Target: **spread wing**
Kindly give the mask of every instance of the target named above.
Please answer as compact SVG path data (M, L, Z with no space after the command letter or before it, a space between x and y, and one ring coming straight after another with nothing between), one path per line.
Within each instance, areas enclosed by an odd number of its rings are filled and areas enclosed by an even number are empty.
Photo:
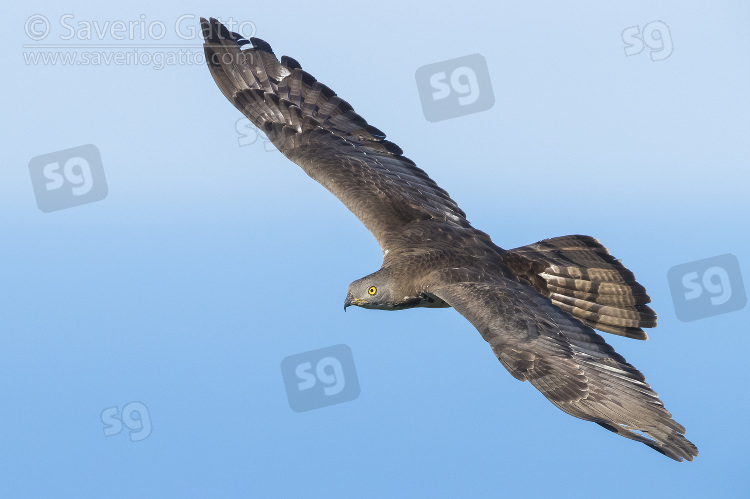
M528 380L556 406L570 415L596 423L620 435L643 443L675 460L692 460L698 453L697 448L684 437L685 428L673 420L656 393L645 382L643 375L631 365L590 328L557 307L547 298L529 286L505 278L465 269L452 269L433 276L427 291L444 300L470 321L480 332L500 361L513 376L522 381Z
M386 139L381 131L370 125L330 89L305 72L295 60L285 56L279 62L268 43L256 38L246 40L240 35L229 31L215 19L206 20L201 18L205 55L211 74L224 95L267 136L280 151L341 200L364 224L377 239L382 249L386 249L389 232L394 231L413 221L435 219L464 227L469 226L464 213L443 190L409 159L403 156L401 148Z

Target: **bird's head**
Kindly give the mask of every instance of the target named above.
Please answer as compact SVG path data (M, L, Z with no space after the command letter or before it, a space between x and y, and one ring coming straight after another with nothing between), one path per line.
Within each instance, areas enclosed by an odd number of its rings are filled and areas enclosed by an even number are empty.
M398 301L394 293L393 282L389 271L382 269L374 273L353 282L349 285L344 307L345 311L348 306L353 305L370 309L393 310L398 308Z

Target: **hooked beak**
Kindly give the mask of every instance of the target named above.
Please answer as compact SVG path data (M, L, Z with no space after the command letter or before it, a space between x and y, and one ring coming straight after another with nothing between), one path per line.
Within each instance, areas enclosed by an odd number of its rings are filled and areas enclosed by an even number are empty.
M350 293L348 293L345 300L344 305L344 311L346 311L347 310L345 309L351 305L361 306L360 305L367 303L366 300L363 300L358 298L354 298L354 296Z

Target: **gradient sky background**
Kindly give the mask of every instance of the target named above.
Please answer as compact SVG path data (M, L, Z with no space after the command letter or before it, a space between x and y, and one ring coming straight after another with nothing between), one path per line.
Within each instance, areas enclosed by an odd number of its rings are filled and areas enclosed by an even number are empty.
M6 7L2 54L5 176L0 184L0 256L4 262L0 290L0 497L212 497L329 496L733 497L750 495L748 463L750 308L687 323L676 319L667 279L671 266L727 253L736 254L748 283L750 256L749 212L750 8L746 2L564 2L464 2L344 2L139 2L105 7L96 2L13 4ZM511 378L473 327L453 310L413 310L393 313L341 308L348 283L380 268L381 250L365 228L333 197L277 152L267 152L260 141L240 148L235 124L241 116L225 99L202 64L182 64L161 69L140 65L25 65L25 21L37 13L53 22L49 43L61 44L59 18L68 12L77 21L162 21L171 31L158 44L185 43L171 29L179 16L210 16L254 22L257 34L349 101L370 123L380 128L459 202L473 224L507 249L554 236L579 233L597 236L649 290L660 321L647 343L606 335L606 340L641 371L701 451L694 463L677 463L643 446L561 413L530 385ZM420 66L475 53L486 57L496 102L489 111L430 124L423 116L414 76ZM279 366L283 357L337 344L351 347L362 391L357 400L301 413L290 410ZM109 193L105 200L51 213L38 210L27 166L33 156L93 143L101 152ZM658 19L669 25L674 51L669 58L653 63L647 52L626 58L621 32ZM100 412L135 401L146 404L153 432L143 441L131 442L127 432L105 438ZM115 51L132 51L132 42L103 39Z

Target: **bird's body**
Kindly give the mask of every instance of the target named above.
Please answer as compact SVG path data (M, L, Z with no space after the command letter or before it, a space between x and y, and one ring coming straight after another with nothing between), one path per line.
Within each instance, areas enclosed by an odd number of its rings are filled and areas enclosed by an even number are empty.
M571 415L594 422L622 436L639 441L676 460L691 459L699 453L638 371L611 348L593 329L638 339L648 338L642 328L657 325L648 294L631 273L594 238L587 236L561 236L507 251L493 243L488 235L472 226L454 200L409 159L376 128L371 126L335 93L302 70L298 62L285 56L279 61L267 43L257 38L246 40L214 20L201 19L206 57L211 74L224 95L271 139L275 147L336 196L372 231L385 255L381 269L350 284L345 304L388 311L416 307L453 307L476 327L505 368L518 380L529 381L557 407Z
M388 247L384 248L384 261L379 271L352 284L373 282L385 279L393 289L389 293L390 300L380 301L373 303L351 303L366 308L374 308L386 310L397 310L414 307L444 307L451 306L430 292L434 282L432 278L438 273L451 269L473 269L514 278L514 273L502 262L503 249L495 245L487 234L471 227L456 227L444 222L420 221L405 226L397 233L388 238L392 250Z

